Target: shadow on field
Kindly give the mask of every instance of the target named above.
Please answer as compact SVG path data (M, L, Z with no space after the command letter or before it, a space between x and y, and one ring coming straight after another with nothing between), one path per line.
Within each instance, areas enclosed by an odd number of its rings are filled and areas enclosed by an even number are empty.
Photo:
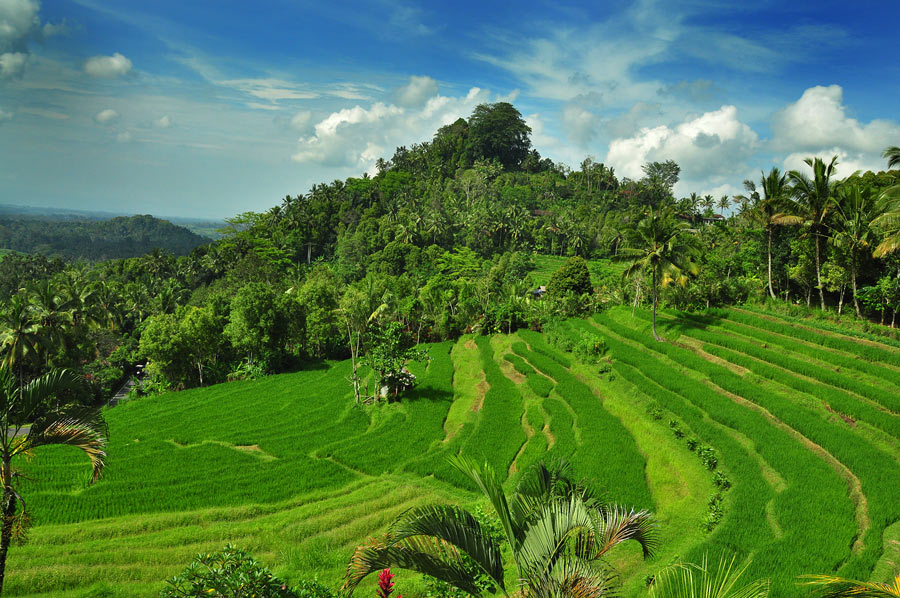
M420 387L415 389L416 390L403 399L405 401L415 401L424 400L434 402L453 402L453 394L442 389L430 387Z

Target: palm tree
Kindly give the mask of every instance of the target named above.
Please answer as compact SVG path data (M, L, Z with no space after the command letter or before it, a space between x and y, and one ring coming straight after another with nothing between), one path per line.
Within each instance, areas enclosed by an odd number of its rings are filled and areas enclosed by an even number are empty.
M36 359L38 355L41 337L38 325L34 316L34 310L24 294L20 292L11 298L6 309L0 312L0 350L4 350L5 354L2 361L3 365L10 370L16 365L20 385L24 384L24 362L28 359Z
M658 305L658 288L667 274L673 280L673 272L680 271L696 275L698 267L690 260L696 252L690 235L693 231L687 223L678 220L672 207L661 207L657 210L650 209L627 234L627 245L622 249L619 259L630 261L623 274L623 278L629 278L639 273L649 272L651 276L653 317L652 322L653 337L658 341L662 341L656 330L656 317Z
M750 180L744 180L744 186L750 194L749 199L753 202L754 218L763 225L768 237L767 257L768 269L768 290L772 299L776 298L773 287L772 278L772 248L774 227L780 223L781 211L786 207L785 202L788 191L787 175L780 172L779 168L773 167L767 176L763 171L760 181L761 195L757 190L755 183ZM738 196L738 202L744 200L745 196Z
M825 234L825 219L834 202L832 177L837 163L837 155L827 164L820 158L808 158L803 161L813 169L813 179L793 169L788 175L793 185L792 192L795 200L793 213L779 218L782 224L804 224L815 240L815 259L817 286L819 293L821 310L825 309L824 293L821 276L821 241Z
M858 185L842 184L837 191L832 230L835 245L846 248L849 252L851 281L857 317L862 317L857 292L857 275L860 255L877 241L876 232L873 223L885 212L886 206L884 201L873 194L871 188L867 187L862 188Z
M644 557L650 556L656 545L655 525L647 511L626 511L617 506L602 504L585 485L572 481L565 463L549 467L539 464L525 474L512 495L503 493L501 478L487 465L480 467L470 460L455 456L450 462L477 485L490 502L499 520L503 538L509 545L518 573L519 592L524 596L543 598L568 593L586 597L598 597L609 592L612 578L602 559L612 547L627 540L635 540L642 546ZM352 592L365 576L391 566L411 569L433 576L478 597L484 589L475 580L485 576L491 586L510 596L504 583L504 566L498 542L470 512L456 506L430 505L411 509L397 519L388 534L358 547L349 563L344 588Z
M79 377L67 370L54 370L24 385L19 382L6 363L0 365L0 481L3 487L0 509L3 524L0 528L0 594L2 592L7 554L14 533L22 530L26 519L26 504L18 492L17 483L20 473L12 467L15 458L34 454L32 449L48 445L68 445L81 449L89 457L92 467L91 484L99 478L105 463L107 435L106 426L99 411L75 407L54 411L48 409L49 398L79 383ZM25 422L31 422L30 429L22 435Z
M898 571L891 583L870 582L847 579L826 575L803 576L810 580L805 584L816 587L814 595L820 598L900 598L900 571Z
M900 166L900 147L896 146L892 146L885 149L883 153L883 157L888 159L888 169L892 168L895 166Z
M717 207L722 211L724 217L724 211L728 209L731 204L730 198L726 195L722 195L717 203Z
M650 598L767 598L769 594L769 585L767 580L756 580L739 586L741 578L749 565L749 562L735 568L735 556L729 560L723 553L717 566L711 567L705 555L700 565L689 563L673 565L657 573L650 587Z

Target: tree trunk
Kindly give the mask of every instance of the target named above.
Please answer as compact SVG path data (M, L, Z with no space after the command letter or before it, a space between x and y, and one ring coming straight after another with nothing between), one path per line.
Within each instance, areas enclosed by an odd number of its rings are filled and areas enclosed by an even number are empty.
M772 249L773 231L770 225L768 232L768 285L769 293L772 299L777 299L773 289L772 278Z
M7 458L3 460L2 467L2 479L3 483L2 504L2 527L0 527L0 594L2 594L2 589L5 576L5 569L8 551L12 537L13 519L15 515L16 507L16 499L11 486L12 482L11 460Z
M838 309L837 311L838 315L841 315L845 292L845 285L842 284L840 288L839 297Z
M855 260L851 260L851 278L852 282L853 296L856 313L859 318L863 318L862 317L861 311L857 295L857 280L856 267Z
M652 274L653 298L652 330L654 337L656 341L661 342L662 340L659 336L656 329L656 319L658 299L657 284L657 280L656 273L655 270Z
M816 264L817 286L819 293L821 310L825 310L824 292L821 277L821 261L820 250L821 240L818 234L818 230L816 230L815 245L816 243Z

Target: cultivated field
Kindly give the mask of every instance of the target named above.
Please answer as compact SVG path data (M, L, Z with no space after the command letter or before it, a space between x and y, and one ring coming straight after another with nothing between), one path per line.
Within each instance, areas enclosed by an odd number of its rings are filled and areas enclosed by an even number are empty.
M656 558L644 563L635 547L624 547L612 556L629 596L644 595L645 577L676 559L700 560L704 552L739 549L754 557L751 575L771 577L775 596L798 595L797 574L836 571L845 576L884 580L900 559L900 348L868 337L844 335L833 325L808 323L746 309L714 310L699 316L662 311L659 327L670 342L657 344L648 333L649 313L618 308L589 319L566 322L566 333L573 339L601 337L609 349L608 361L587 366L531 331L431 345L429 366L418 364L419 388L400 404L353 408L346 361L303 372L173 394L124 404L107 412L111 436L109 467L101 483L86 486L87 468L74 451L57 447L34 461L23 493L36 519L28 545L11 548L6 591L19 596L149 596L199 552L219 549L229 541L247 548L289 582L311 577L337 588L351 550L410 506L434 500L478 505L478 496L444 459L458 452L484 458L514 482L522 469L541 458L566 456L579 475L594 479L611 501L656 511L663 545ZM398 591L411 598L423 592L416 575L399 572Z

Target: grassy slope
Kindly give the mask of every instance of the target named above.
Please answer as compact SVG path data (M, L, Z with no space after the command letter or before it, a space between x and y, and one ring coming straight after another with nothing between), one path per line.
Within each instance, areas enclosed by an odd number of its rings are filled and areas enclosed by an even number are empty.
M107 412L111 433L110 466L102 482L87 488L85 462L66 449L42 451L27 468L37 481L23 489L36 518L29 544L11 549L6 590L9 596L86 596L105 588L112 597L152 595L197 552L215 550L229 541L246 547L288 581L314 577L337 587L351 549L408 507L432 501L478 504L479 498L443 462L448 453L486 454L514 483L523 467L547 455L568 455L579 470L604 481L611 498L654 507L661 524L662 550L646 563L632 546L617 550L611 559L622 575L625 596L644 596L643 578L678 557L695 556L740 537L764 551L802 546L810 555L794 559L816 561L816 531L791 529L808 521L790 505L807 498L802 469L830 488L827 496L841 513L834 534L853 523L848 487L826 461L806 449L791 433L811 436L861 479L872 527L854 552L838 558L852 571L876 564L872 577L882 579L897 563L898 523L875 486L877 473L885 485L900 472L900 455L890 440L875 442L870 429L845 424L815 399L743 370L729 378L717 373L717 384L748 382L747 401L777 396L778 428L716 390L662 395L660 372L675 372L675 392L707 385L703 345L685 336L686 343L662 353L640 340L647 334L645 314L632 320L628 309L579 326L608 337L616 369L612 377L563 355L530 332L433 345L431 365L414 367L421 380L415 399L377 408L355 409L345 379L347 363L245 383L234 383L125 404ZM646 411L663 398L688 418L678 418L686 432L713 445L736 487L726 493L726 517L712 535L700 529L707 498L715 492L711 475L668 427L668 418L655 422ZM748 342L767 340L782 356L807 350L761 325L738 336ZM854 353L850 344L807 362L832 367ZM662 319L667 334L675 340L690 322L668 312ZM868 365L840 369L855 382L877 383ZM419 578L401 573L400 590L411 598L423 594ZM712 322L710 333L735 332L754 321L741 315L741 323ZM639 370L619 362L617 351L634 351ZM765 529L740 529L756 517ZM848 438L858 439L852 450L838 451ZM821 426L829 426L837 435L816 435ZM789 571L779 572L785 582L801 571ZM613 461L629 471L606 471ZM715 392L725 402L713 410ZM877 465L861 462L866 455L877 459ZM896 354L896 348L881 344L878 348ZM781 443L792 457L778 455ZM816 382L832 394L839 389Z

